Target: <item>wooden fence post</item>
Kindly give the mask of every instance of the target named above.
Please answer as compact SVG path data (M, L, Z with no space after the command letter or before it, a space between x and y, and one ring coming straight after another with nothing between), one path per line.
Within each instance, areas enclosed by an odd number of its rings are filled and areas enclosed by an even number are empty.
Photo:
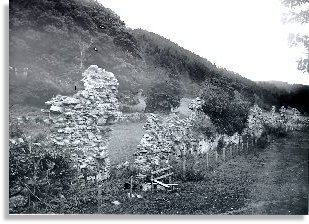
M101 182L97 180L97 192L98 202L98 206L97 210L98 208L98 213L101 213L102 199L102 185L98 182Z
M131 176L130 179L130 200L132 198L133 188L133 176Z
M232 148L232 155L236 156L235 155L235 151L236 153L235 146L233 143Z
M247 137L246 150L248 154L249 151L249 139Z
M169 182L167 183L171 184L172 182L172 172L170 171L172 171L170 168L168 173L170 176L169 175L168 179ZM172 190L174 190L174 186L172 186Z
M60 202L59 209L59 214L63 214L64 212L64 200L61 196L60 194L59 197Z
M173 183L172 182L172 180L171 169L169 169L169 175L170 173L169 180L169 184Z
M102 201L102 193L103 183L101 169L102 164L101 163L102 161L100 159L96 158L96 164L97 162L96 170L96 174L95 178L97 186L97 197L98 203L97 212L100 213L101 213ZM87 182L87 178L86 176L86 180Z
M226 161L226 157L225 152L226 150L224 146L223 151L223 161L225 162Z
M153 181L154 177L153 179L153 174L151 174L151 192L153 192Z
M216 149L215 151L215 160L217 164L218 162L218 153Z
M209 166L209 155L207 151L206 156L206 163L208 169Z
M28 144L29 151L31 154L32 150L32 142L31 137Z
M186 180L186 155L187 154L183 153L182 164L182 176L183 180Z

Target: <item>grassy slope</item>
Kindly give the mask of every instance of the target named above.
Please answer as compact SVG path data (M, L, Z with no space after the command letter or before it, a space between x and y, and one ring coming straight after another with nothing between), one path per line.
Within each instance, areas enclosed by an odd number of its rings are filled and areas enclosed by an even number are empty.
M239 213L244 214L308 214L308 161L309 139L309 133L294 133L289 139L281 139L273 144L272 144L270 148L261 155L257 160L261 162L261 166L256 171L256 180L252 187L250 194L250 200L245 208Z

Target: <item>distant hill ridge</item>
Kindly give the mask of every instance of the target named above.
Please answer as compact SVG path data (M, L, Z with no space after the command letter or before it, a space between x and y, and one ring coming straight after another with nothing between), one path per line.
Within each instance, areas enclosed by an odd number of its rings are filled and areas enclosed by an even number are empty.
M279 106L287 103L284 99L287 92L282 91L283 87L276 85L277 89L273 89L264 83L257 83L245 78L238 74L216 66L207 60L183 48L161 36L141 29L132 30L126 26L124 21L111 10L93 0L11 0L9 5L10 21L10 66L22 69L28 68L27 80L21 83L15 78L14 70L10 70L10 105L17 104L42 106L44 102L54 95L59 94L73 94L84 70L92 64L96 65L114 73L119 81L119 102L127 101L129 95L132 99L141 88L146 97L153 91L152 87L165 83L178 83L180 97L194 98L206 88L210 90L218 88L230 95L237 91L243 98L252 103L257 103L263 107L268 107L273 104ZM157 88L158 93L164 90Z

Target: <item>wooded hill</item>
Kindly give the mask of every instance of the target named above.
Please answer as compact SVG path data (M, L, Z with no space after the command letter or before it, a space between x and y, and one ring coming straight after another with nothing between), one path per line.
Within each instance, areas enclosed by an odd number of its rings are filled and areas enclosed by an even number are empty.
M275 88L267 83L257 83L245 78L238 74L218 67L205 59L156 34L142 30L132 30L112 11L93 0L11 0L9 8L10 18L10 41L10 105L19 104L43 107L45 101L57 94L72 94L81 88L80 80L82 72L90 65L94 64L109 71L114 73L120 84L119 89L119 101L128 102L141 88L147 99L147 111L167 111L172 107L178 107L180 97L188 97L205 96L207 102L213 107L213 113L221 113L231 101L239 102L243 105L257 103L263 108L270 108L270 105L290 105L297 108L302 112L309 111L309 105L302 101L308 98L308 86L300 86L289 91L283 88ZM27 71L27 78L22 80L18 77L23 71ZM154 103L151 99L156 99ZM210 111L205 107L205 111Z

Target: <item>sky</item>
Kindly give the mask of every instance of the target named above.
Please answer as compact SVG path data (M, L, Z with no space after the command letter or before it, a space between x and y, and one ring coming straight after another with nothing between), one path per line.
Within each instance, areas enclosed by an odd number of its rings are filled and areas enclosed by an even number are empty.
M286 10L279 0L174 0L99 0L104 6L114 11L125 22L127 26L133 29L140 28L156 33L203 57L219 66L238 73L243 76L255 81L274 80L292 83L309 84L309 75L297 70L297 65L296 61L305 49L289 47L288 40L289 33L294 31L301 32L308 28L295 25L282 24L282 15Z

